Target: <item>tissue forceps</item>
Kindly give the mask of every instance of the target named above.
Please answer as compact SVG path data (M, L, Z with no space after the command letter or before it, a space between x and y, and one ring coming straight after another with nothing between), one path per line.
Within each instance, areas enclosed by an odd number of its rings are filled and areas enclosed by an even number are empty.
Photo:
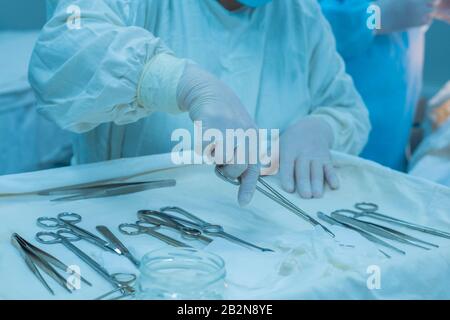
M435 247L439 247L438 245L424 241L393 229L380 225L360 220L344 215L348 210L342 209L343 210L338 210L331 213L331 217L343 224L348 224L354 226L363 230L367 232L375 234L381 237L420 248L425 250L429 250L431 249L418 244L416 243L421 243L430 246Z
M352 214L354 218L364 217L364 216L378 220L402 226L410 229L437 236L445 238L450 239L450 233L436 229L416 224L403 220L402 220L385 215L378 212L379 206L373 203L362 202L355 204L354 208L360 211L346 210L345 209L345 213Z
M144 221L140 220L135 223L136 224L124 223L119 225L119 231L124 234L133 236L137 235L146 234L158 239L166 243L175 247L183 247L192 248L187 244L182 242L165 235L156 231L161 227L157 226L148 223Z
M268 248L263 248L234 236L226 232L221 225L217 225L211 224L201 219L189 212L181 208L177 207L164 207L160 209L162 213L164 213L169 216L173 219L183 224L191 226L202 231L206 235L216 237L220 237L241 245L259 250L263 252L273 252L273 250ZM170 215L165 212L170 211L178 213L191 220L189 220Z
M88 231L75 225L80 222L81 222L82 218L79 214L66 212L58 214L56 218L52 217L41 217L37 219L38 226L48 229L68 229L84 240L88 241L97 246L105 250L108 250L117 254L121 255L122 253L119 247L113 244L102 239Z
M139 219L144 221L150 224L162 227L163 226L168 228L179 232L184 239L189 240L198 240L204 242L208 244L212 242L212 239L203 235L201 230L183 225L183 224L178 221L171 216L165 213L152 210L139 210L138 215Z
M263 187L257 185L256 190L263 194L267 197L276 202L285 208L311 224L315 227L319 226L322 229L327 233L334 238L336 236L326 227L303 210L290 201L268 183L264 179L263 177L259 177L258 181ZM224 174L218 166L216 166L215 171L216 175L223 180L237 186L241 185L240 184L239 180L235 180L228 177Z
M176 185L176 180L172 179L167 180L152 181L146 182L128 183L118 184L110 186L106 185L97 187L90 187L78 189L72 189L77 194L73 195L64 197L50 200L54 202L59 202L80 200L100 198L117 196L130 194L158 188L171 187ZM70 188L65 190L59 192L69 192Z
M54 267L58 268L66 273L69 273L69 267L61 261L55 257L28 242L16 233L14 233L11 238L12 244L17 248L24 259L27 265L32 272L50 293L54 296L54 292L45 280L39 271L38 267L39 267L65 289L70 293L75 289L61 274L56 271ZM71 271L78 276L81 281L90 286L92 286L92 284L76 272Z
M121 290L122 292L132 294L135 290L128 283L134 282L136 275L129 273L119 273L111 274L88 255L71 243L82 239L77 234L67 229L62 229L55 232L38 232L36 235L36 240L41 243L46 244L61 244L71 251L82 260L98 273L106 280L115 287L116 291ZM124 281L120 278L127 275L130 279L129 281Z

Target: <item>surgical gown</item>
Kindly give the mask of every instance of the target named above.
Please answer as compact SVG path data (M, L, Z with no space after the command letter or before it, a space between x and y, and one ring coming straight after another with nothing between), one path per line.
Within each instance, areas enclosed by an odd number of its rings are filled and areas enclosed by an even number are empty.
M192 61L218 77L234 90L259 127L284 129L306 115L321 118L329 123L335 134L333 149L358 155L365 145L370 127L367 111L349 76L345 72L343 61L337 53L331 30L315 0L274 1L258 9L246 8L233 12L226 11L217 0L109 0L62 0L55 3L51 17L42 32L36 45L30 67L30 81L37 94L40 111L62 127L76 133L74 142L75 164L152 154L170 152L179 141L171 141L172 130L180 128L194 129L187 113L173 114L157 111L150 105L139 104L137 90L145 66L162 54ZM72 5L78 6L80 15L79 28L68 28L66 21L69 16L67 8ZM155 81L154 90L171 94L175 87L158 87L159 81ZM172 65L160 65L156 70L172 70ZM156 80L162 75L154 74Z
M385 35L377 35L367 27L367 21L370 17L367 8L372 1L364 0L319 0L323 12L331 24L336 38L338 51L344 58L348 72L353 78L356 87L363 98L369 111L372 129L367 145L362 153L362 157L375 161L383 165L402 171L406 169L406 153L415 112L421 90L424 46L424 33L423 28L411 29L407 32L389 34Z

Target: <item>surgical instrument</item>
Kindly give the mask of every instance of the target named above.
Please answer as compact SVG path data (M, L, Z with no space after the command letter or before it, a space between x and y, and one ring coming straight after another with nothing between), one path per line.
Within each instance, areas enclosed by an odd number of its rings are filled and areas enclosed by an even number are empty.
M182 237L187 240L198 240L204 242L208 244L212 242L212 239L203 235L201 230L186 226L179 222L175 219L169 215L164 213L152 210L139 210L138 213L138 218L148 223L161 227L166 227L170 229L174 230L180 233Z
M184 219L171 215L169 216L175 220L186 225L189 225L193 227L202 231L206 235L214 237L220 237L233 242L241 245L259 250L263 252L273 252L272 249L260 247L251 243L236 237L226 232L223 227L219 225L211 224L203 220L183 209L178 207L164 207L159 210L167 215L166 211L176 212L182 215L188 219Z
M171 187L176 186L176 180L172 179L164 180L154 181L143 183L127 184L110 188L106 187L98 189L88 190L90 189L84 189L77 194L71 196L63 197L51 200L51 201L56 202L72 201L90 199L109 197L124 195L135 193L158 188Z
M172 238L156 231L161 227L157 226L148 226L148 223L141 221L137 221L135 224L125 223L119 225L119 231L124 234L133 236L137 235L146 234L158 239L166 243L175 247L192 247L187 244Z
M90 232L75 225L80 222L81 222L82 218L79 214L66 212L62 213L58 214L56 218L50 217L41 217L37 219L38 226L48 229L69 229L79 237L105 250L108 250L117 254L121 254L120 248L115 245L104 240Z
M48 253L30 243L16 233L14 233L11 238L12 244L19 250L27 265L32 272L50 293L54 296L54 291L52 290L39 271L38 266L61 286L70 293L76 289L70 282L53 268L53 266L69 274L69 267L61 261ZM92 284L80 275L72 271L77 277L87 285L92 286Z
M436 229L416 224L403 220L391 217L377 212L379 208L377 204L371 203L362 202L357 204L353 207L359 211L345 210L345 213L352 214L354 218L365 217L371 218L382 221L402 226L410 229L437 236L445 238L450 239L450 233Z
M110 229L105 226L96 226L97 231L101 233L108 241L115 244L120 250L123 256L125 256L132 263L138 268L139 268L140 264L139 260L133 256L125 245L114 235Z
M126 297L133 296L135 292L133 286L137 278L136 275L127 273L116 273L112 275L119 285L114 289L94 299L97 300L101 300L114 293L118 291L122 291L122 295L117 297L112 298L109 300L119 300ZM128 288L128 290L123 290L124 287Z
M263 186L257 185L255 189L264 195L298 216L308 222L315 227L319 226L322 229L327 233L334 238L336 236L326 227L303 210L290 201L268 183L264 179L263 177L259 177L258 182ZM216 175L223 180L239 187L241 181L227 177L221 170L217 165L215 171Z
M418 243L425 244L429 246L438 247L437 245L427 242L403 233L387 227L364 221L353 218L347 216L342 214L346 210L339 210L331 213L331 217L339 222L344 224L348 224L359 228L367 232L372 233L381 237L420 248L426 250L430 250L430 248L417 244Z
M361 236L374 243L383 246L403 255L407 254L406 252L377 237L368 232L349 224L342 223L331 217L319 211L317 214L319 218L328 223L332 225L336 225L345 228L350 229L360 234ZM378 249L382 254L389 258L392 258L382 250Z
M62 229L55 232L38 232L36 235L36 240L41 243L46 244L61 244L71 251L93 269L100 274L100 275L117 289L127 293L130 292L130 293L134 292L134 288L126 284L120 279L123 275L127 275L131 278L136 279L136 275L132 274L125 274L121 273L111 274L99 264L88 255L78 248L72 242L80 240L80 237L75 233L70 230L66 229Z

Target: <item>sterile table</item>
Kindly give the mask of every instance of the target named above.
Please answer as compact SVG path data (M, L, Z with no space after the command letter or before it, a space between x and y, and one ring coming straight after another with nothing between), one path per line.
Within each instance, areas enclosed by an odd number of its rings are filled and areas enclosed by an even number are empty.
M39 245L33 237L40 229L36 224L36 217L53 216L61 212L76 212L83 216L80 226L96 233L95 226L102 224L107 226L139 257L152 250L166 245L146 235L132 237L119 234L117 227L120 223L137 221L136 212L141 209L158 209L163 206L180 206L211 222L223 225L227 231L255 243L276 249L276 253L260 253L223 241L216 240L205 248L223 257L226 263L228 288L225 299L426 299L430 298L450 299L450 241L416 232L408 232L418 237L439 244L440 248L429 251L398 245L407 252L406 257L392 253L392 259L385 258L374 245L355 233L338 227L330 227L336 234L336 241L317 230L282 207L257 193L251 205L245 208L239 208L236 200L237 188L215 177L213 166L201 165L174 166L169 155L158 155L0 177L0 299L91 299L111 289L110 285L62 245ZM370 162L341 154L333 154L341 181L341 188L337 191L327 191L323 199L303 200L294 194L285 196L315 217L318 210L328 214L333 210L352 207L356 202L374 202L380 206L380 212L417 223L450 231L450 189L387 169ZM81 266L82 275L95 284L92 288L84 286L72 294L67 293L52 280L47 281L57 294L53 298L30 272L17 251L10 243L10 236L15 232L69 264ZM177 187L159 189L123 196L62 203L48 201L54 197L35 195L37 191L58 187L118 179L129 180L172 178L177 180ZM124 258L101 250L83 240L75 243L112 272L136 271L129 261ZM278 180L272 176L267 180L277 187ZM373 281L376 275L380 286ZM202 244L191 244L200 248Z

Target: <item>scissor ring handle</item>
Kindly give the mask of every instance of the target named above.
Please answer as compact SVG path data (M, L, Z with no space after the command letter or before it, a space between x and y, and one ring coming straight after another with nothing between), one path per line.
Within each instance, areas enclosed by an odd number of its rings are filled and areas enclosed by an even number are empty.
M60 222L57 218L51 217L40 217L38 218L37 219L37 225L43 228L49 229L53 229L61 227L61 223Z
M362 211L363 212L375 212L379 209L378 205L377 205L373 203L361 202L362 203L358 203L353 206L357 209Z
M56 232L61 238L63 238L68 241L73 242L81 240L81 237L77 234L70 230L71 229L63 228L65 229L61 229Z
M35 236L35 239L39 242L43 244L54 244L61 243L61 238L63 237L54 232L50 232L40 231L42 232L38 232Z
M146 228L157 229L162 225L156 222L152 222L145 220L138 220L135 224L141 227Z
M116 282L122 286L129 286L133 284L136 281L137 277L135 274L129 273L113 273L115 274L111 274L111 276Z
M187 240L195 240L202 236L202 232L200 230L193 228L185 227L181 227L183 228L180 228L182 238L186 239Z
M340 214L347 217L355 218L355 219L364 215L365 215L365 211L359 212L347 209L340 209L334 211L329 215L333 216L335 214Z
M122 234L129 235L139 235L143 233L142 230L144 228L136 224L127 223L123 223L118 226L119 230ZM129 231L130 229L135 231Z
M75 213L67 212L63 212L57 215L58 219L66 223L75 224L81 222L82 218L79 214Z
M206 234L214 235L215 234L221 233L225 230L224 229L223 227L219 225L208 224L203 226L202 227L202 231Z

